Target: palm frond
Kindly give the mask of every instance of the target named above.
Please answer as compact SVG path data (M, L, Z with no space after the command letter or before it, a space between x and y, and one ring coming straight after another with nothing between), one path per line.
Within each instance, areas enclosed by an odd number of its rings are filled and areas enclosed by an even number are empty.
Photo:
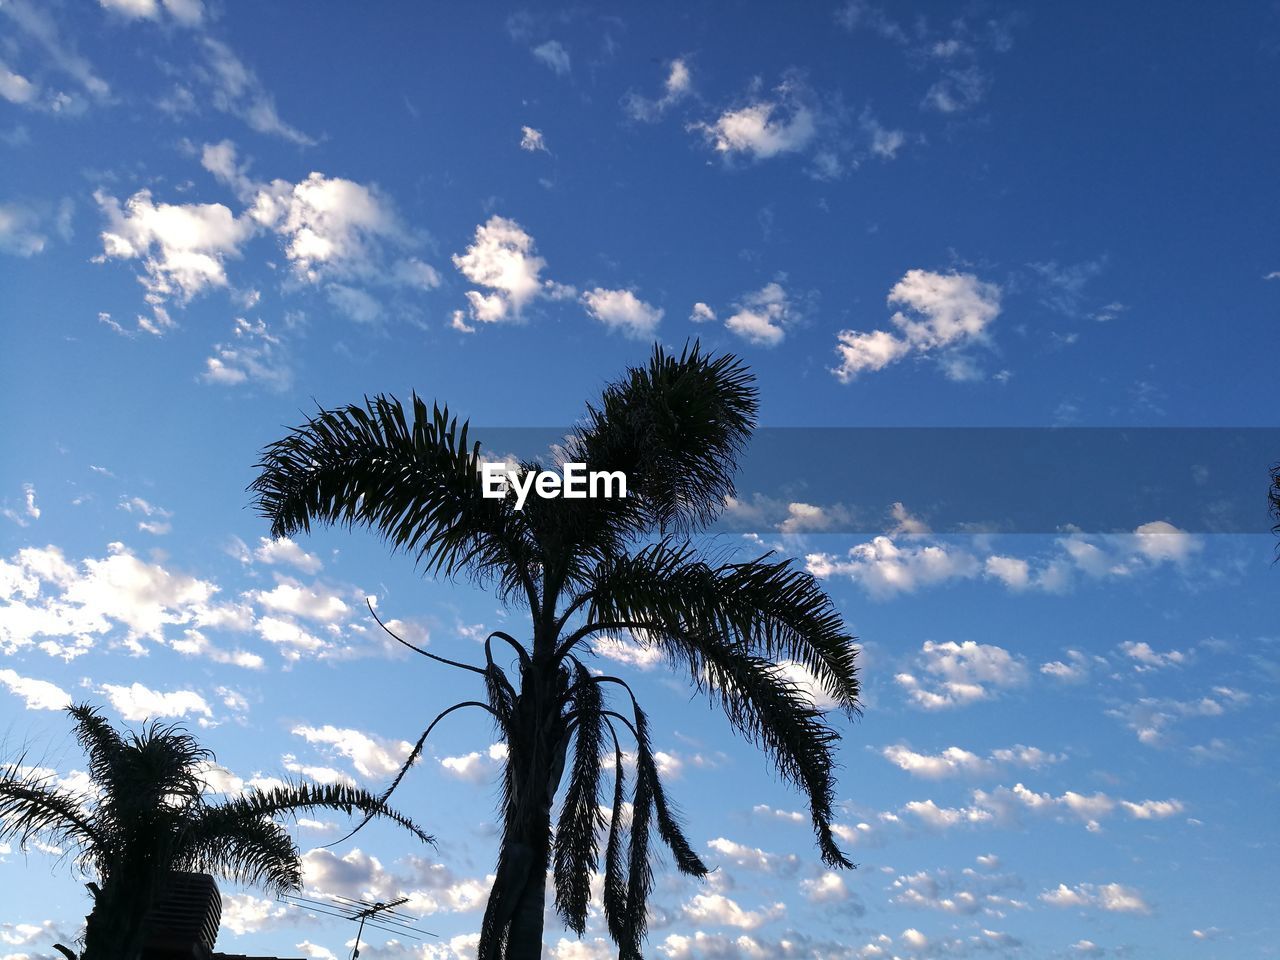
M627 894L622 937L618 940L620 960L642 960L641 946L647 930L647 900L652 889L654 877L649 850L654 785L651 768L637 764L635 788L632 801L632 813L629 835Z
M348 814L363 813L366 822L373 819L384 819L396 824L426 843L435 844L435 839L408 817L387 806L386 799L361 788L343 784L292 783L262 791L252 790L207 809L202 820L208 829L221 827L233 832L237 823L266 818L272 819L282 816L292 816L321 809L339 811Z
M236 882L265 887L274 892L281 893L300 888L302 877L298 848L286 830L278 823L263 817L245 816L245 811L225 806L205 808L189 827L183 845L174 860L176 869L216 873Z
M606 824L599 808L599 786L605 725L601 692L581 663L575 663L574 697L572 704L575 717L574 760L554 839L554 878L556 907L566 925L581 936L585 930L590 893L590 875L598 865L598 833Z
M611 624L617 627L631 627L641 641L650 625L666 633L694 639L704 637L718 644L734 644L769 660L792 659L805 667L836 704L850 713L858 711L857 647L854 638L846 633L839 613L810 573L794 568L789 560L772 560L769 554L749 562L725 564L714 568L704 562L689 543L665 539L633 554L613 556L593 573L590 586L589 624Z
M249 488L256 495L254 506L271 521L276 537L309 530L312 522L368 526L396 548L412 554L428 571L451 575L465 570L480 578L495 578L504 594L532 588L531 572L537 557L510 499L483 498L478 471L481 458L479 442L469 446L469 427L437 405L430 409L414 394L411 419L395 397L379 396L357 405L321 411L283 439L268 445L256 467L261 471Z
M577 501L547 500L534 503L531 518L545 543L547 557L566 564L597 560L629 538L652 529L690 530L706 526L722 512L726 497L733 494L738 459L754 426L758 402L753 376L734 355L709 356L694 342L675 355L656 345L648 366L631 368L624 378L606 387L598 404L589 405L585 422L565 439L564 460L586 463L591 470L621 471L627 478L627 498ZM586 569L566 569L566 581Z
M678 813L667 799L652 749L647 716L632 696L637 744L637 770L644 770L649 783L660 836L672 852L678 870L688 875L701 877L706 875L708 869L694 851L692 845L683 832Z
M55 787L53 777L23 768L20 761L6 766L0 776L0 841L15 841L24 848L32 840L41 840L55 847L70 847L86 853L106 845L108 841L97 829L90 814L84 808L82 799Z
M773 662L748 652L743 646L714 637L685 635L655 624L646 633L647 642L657 645L673 663L684 663L695 686L722 708L733 727L749 741L765 750L784 779L805 792L821 856L828 865L847 868L853 866L836 844L831 827L833 817L835 748L840 736L808 696Z
M623 863L624 797L626 782L621 749L612 726L606 723L613 739L615 759L615 775L614 792L609 821L605 857L605 870L602 897L607 927L615 943L621 944L627 939L627 881Z

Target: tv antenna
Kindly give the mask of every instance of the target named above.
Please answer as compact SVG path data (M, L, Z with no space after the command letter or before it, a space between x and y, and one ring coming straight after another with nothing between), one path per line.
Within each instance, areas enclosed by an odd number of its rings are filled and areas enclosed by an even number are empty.
M418 940L438 935L415 927L416 918L395 909L408 901L408 897L403 897L387 902L348 898L334 895L322 900L294 894L283 894L280 898L282 902L308 912L321 914L359 923L351 960L359 960L361 937L366 926L395 936Z

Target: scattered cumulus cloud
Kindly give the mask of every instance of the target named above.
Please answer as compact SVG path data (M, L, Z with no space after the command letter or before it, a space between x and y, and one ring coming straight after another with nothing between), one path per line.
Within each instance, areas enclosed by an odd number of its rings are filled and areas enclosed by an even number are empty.
M814 108L803 102L800 85L792 80L778 86L771 97L756 99L743 106L725 111L713 122L696 124L691 128L700 131L716 152L727 158L743 156L758 160L804 151L814 140L818 131L817 115Z
M472 283L485 289L467 291L468 313L471 321L485 324L521 320L523 309L538 297L561 299L574 293L572 289L540 278L547 261L537 255L534 240L516 221L495 215L476 228L475 239L462 254L451 257L455 267Z
M125 721L136 722L160 718L181 717L194 713L207 718L212 717L212 711L205 699L197 692L188 690L156 691L136 682L128 686L108 684L101 685L98 692L104 695Z
M0 683L12 694L22 700L27 710L61 710L71 705L72 699L68 693L52 682L22 676L12 669L0 669Z
M668 66L661 97L649 98L632 91L623 100L623 106L626 113L632 120L643 122L656 122L673 106L687 97L692 88L692 78L687 62L681 58L675 58Z
M724 326L731 332L755 346L774 347L781 343L786 335L787 330L797 320L797 313L782 286L776 282L770 282L757 291L744 295L735 313L725 319Z
M243 318L235 318L231 340L213 345L211 355L207 357L200 379L207 384L231 387L256 383L276 392L283 392L293 384L294 373L283 339L275 333L261 319L251 322Z
M522 137L519 145L522 150L530 152L548 152L542 132L529 126L521 126Z
M664 314L663 309L654 307L636 297L632 291L624 289L611 290L598 287L583 293L582 302L589 316L603 324L608 330L620 332L630 338L647 340L652 339Z
M1108 912L1133 913L1149 913L1151 909L1137 890L1117 883L1098 885L1085 883L1074 886L1059 884L1056 888L1042 892L1038 897L1042 902L1057 907L1097 908Z
M837 352L841 363L832 371L841 383L849 383L864 373L878 371L909 356L935 356L949 378L959 380L974 379L978 374L966 356L958 352L964 347L985 342L988 327L1001 312L1001 289L970 274L942 274L913 268L889 292L887 304L902 306L891 318L894 331L879 329L868 332L844 330L837 334Z
M536 59L558 75L563 76L571 72L571 62L570 55L566 47L560 41L552 39L547 41L532 48L531 52Z
M1028 672L1023 660L999 646L971 641L938 643L926 640L917 659L922 673L899 672L894 678L913 704L927 710L938 710L958 707L993 698L999 691L1016 687L1026 683Z

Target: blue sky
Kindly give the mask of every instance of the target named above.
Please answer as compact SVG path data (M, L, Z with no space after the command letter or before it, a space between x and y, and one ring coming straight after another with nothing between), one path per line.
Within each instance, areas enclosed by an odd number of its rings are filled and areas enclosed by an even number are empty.
M454 678L381 642L363 611L365 596L436 652L475 657L478 635L520 620L466 585L425 581L366 534L335 531L274 543L244 493L260 450L314 407L416 389L489 426L565 426L607 381L661 342L739 353L758 375L766 427L1274 427L1274 344L1280 275L1275 172L1280 16L1255 4L1080 7L1066 4L655 4L644 7L238 5L187 0L0 0L0 387L9 414L0 430L0 731L72 783L80 761L58 708L73 698L103 703L114 720L182 719L218 753L218 790L287 775L384 785L410 742L459 689ZM1124 529L1094 530L1044 504L1047 525L1033 533L949 536L929 499L850 503L753 489L747 476L729 513L752 533L719 536L717 549L777 547L820 575L863 645L866 716L843 728L839 830L860 869L826 874L791 795L716 716L626 638L600 645L601 666L628 673L651 710L673 793L716 873L701 885L660 873L648 953L663 958L1274 957L1277 927L1262 906L1276 886L1276 568L1260 505L1257 535L1208 534L1202 517L1132 510ZM403 785L398 802L442 838L436 851L373 828L331 851L317 846L341 834L326 820L298 827L311 892L352 896L406 896L432 938L424 946L370 941L365 958L470 958L495 848L492 730L458 716ZM0 958L47 957L87 910L82 887L55 853L0 851ZM323 959L343 955L352 930L227 887L221 950ZM552 922L546 952L560 960L610 956L598 916L581 944ZM801 487L827 451L794 466ZM862 458L868 475L903 467Z

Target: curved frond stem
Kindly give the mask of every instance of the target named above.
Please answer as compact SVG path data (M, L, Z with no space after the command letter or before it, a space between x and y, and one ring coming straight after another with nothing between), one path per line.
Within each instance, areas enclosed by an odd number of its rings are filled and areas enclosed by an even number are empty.
M587 624L571 633L556 649L553 662L558 662L566 656L583 640L595 633L608 630L631 629L645 629L645 625L634 621L619 620L591 623Z
M371 602L371 598L366 597L366 604L371 614L382 630L402 645L430 659L455 667L484 675L486 670L479 667L439 656L429 652L413 644L394 633L379 617Z
M530 659L527 649L510 635L501 631L493 631L487 636L485 644L487 662L492 663L491 648L491 642L495 637L503 641L513 648L516 652L522 668L528 668L530 664Z
M489 705L478 701L463 701L449 707L436 716L419 738L405 762L391 784L378 798L380 803L385 804L422 752L426 741L432 731L439 722L452 713L466 707L479 707L498 718L498 714ZM322 849L332 847L351 838L373 819L373 815L367 815L358 825L346 835L330 843L321 845Z

